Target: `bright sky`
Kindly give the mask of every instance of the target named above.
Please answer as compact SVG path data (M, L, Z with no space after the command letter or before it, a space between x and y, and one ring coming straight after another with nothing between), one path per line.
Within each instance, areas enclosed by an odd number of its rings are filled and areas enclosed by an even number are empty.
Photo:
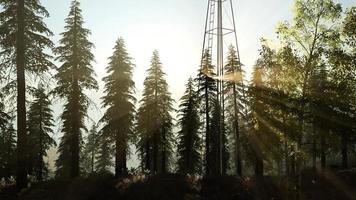
M134 78L138 95L143 89L143 82L149 65L153 50L157 49L160 53L161 59L173 97L177 102L184 92L186 81L190 76L195 76L199 67L203 37L206 9L208 0L80 0L86 27L93 32L89 40L95 44L94 54L96 61L93 65L99 80L105 75L105 68L112 53L115 42L119 36L123 37L126 43L127 49L135 64ZM233 0L236 18L238 39L240 48L241 59L245 66L245 71L249 72L258 56L258 52L261 37L273 38L277 22L290 19L292 15L293 0ZM42 4L47 8L51 16L46 21L48 26L55 34L53 39L57 43L59 39L59 33L63 32L64 20L69 13L70 0L41 0ZM100 91L90 93L90 98L100 107L100 98L103 94L103 83L100 81ZM92 110L90 116L97 121L102 115L102 111ZM345 6L355 5L355 0L339 0Z

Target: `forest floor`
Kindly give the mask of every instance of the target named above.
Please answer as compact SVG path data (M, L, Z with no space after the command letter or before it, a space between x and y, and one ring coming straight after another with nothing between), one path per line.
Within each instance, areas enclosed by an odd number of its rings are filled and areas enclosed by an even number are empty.
M171 175L143 176L131 176L126 178L116 179L110 176L94 176L84 179L78 179L70 181L49 181L36 184L19 194L13 185L0 190L0 199L3 200L106 200L236 200L248 200L252 199L271 200L293 199L294 195L293 186L287 182L285 178L270 177L248 178L241 179L231 176L203 178L192 177L170 174ZM352 200L356 199L356 169L353 170L323 173L316 173L311 170L307 170L303 172L301 199L332 200Z

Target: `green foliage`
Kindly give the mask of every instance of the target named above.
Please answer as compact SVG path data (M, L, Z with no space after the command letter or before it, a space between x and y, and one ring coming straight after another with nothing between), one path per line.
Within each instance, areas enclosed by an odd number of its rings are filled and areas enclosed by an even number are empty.
M54 68L54 64L52 63L50 54L53 44L49 37L53 35L44 22L44 18L49 16L48 11L40 4L39 0L20 0L16 1L2 0L0 2L1 9L0 16L0 50L0 81L5 74L7 81L6 90L16 95L17 99L17 162L17 185L19 189L27 187L27 173L26 169L27 159L26 111L26 83L31 74L36 78L40 77L51 68Z
M66 21L65 32L61 33L62 37L60 41L60 46L56 48L55 52L58 54L57 60L61 62L62 64L59 68L56 76L57 84L55 91L58 96L66 100L61 118L63 123L61 132L64 134L59 145L59 156L56 162L57 170L57 176L70 177L68 176L74 177L79 176L79 156L82 140L82 136L81 131L86 129L84 121L90 101L83 90L98 89L97 83L94 77L95 73L91 64L94 60L94 56L91 52L93 45L88 39L90 32L89 30L83 27L84 22L82 16L79 2L73 0L69 14L65 21Z
M99 132L99 134L97 138L97 147L98 149L95 161L95 166L96 172L102 174L109 173L112 166L114 166L114 164L112 162L112 146L110 141L111 141L107 134L103 134L102 132Z
M229 146L233 155L234 165L236 172L239 176L242 176L242 150L246 148L242 148L243 144L246 144L246 137L247 135L246 130L247 110L246 87L244 86L243 77L242 65L239 60L237 53L234 47L230 45L229 49L226 64L224 68L225 72L226 81L224 85L225 99L225 106L226 128L227 139L231 139L232 142L224 144Z
M180 129L178 133L178 144L177 148L178 158L178 171L185 174L197 174L201 173L201 156L202 144L201 139L199 134L200 122L199 114L198 109L198 105L193 79L189 78L185 93L181 99L179 114L179 122Z
M216 75L214 72L214 66L211 64L212 60L210 52L206 50L203 55L201 66L198 74L196 79L197 85L197 97L200 109L200 112L205 113L202 117L205 121L204 125L205 129L205 174L211 174L210 165L212 165L211 160L209 157L212 154L208 153L211 151L211 137L212 133L211 128L211 118L214 103L215 103L217 88L214 78Z
M24 13L25 17L24 37L25 45L25 70L31 74L38 75L54 67L53 63L51 62L52 56L49 55L47 50L53 48L53 44L49 37L53 35L46 25L43 21L43 17L49 17L48 11L42 6L38 0L26 0ZM0 53L0 60L2 67L1 71L6 70L11 73L16 73L14 65L16 64L16 35L18 31L18 26L16 18L17 16L16 1L1 0L0 4L2 7L2 11L0 14L0 46L2 50Z
M251 112L251 129L249 142L252 154L255 154L258 167L262 167L262 171L276 173L275 167L283 165L286 174L300 173L302 160L311 162L313 167L317 167L317 160L320 159L321 168L325 168L327 164L327 156L336 151L341 153L342 166L347 167L350 150L350 145L353 141L354 134L355 108L355 65L353 61L354 51L352 47L352 31L350 31L353 8L348 9L342 23L341 12L341 6L331 1L307 1L297 0L295 7L295 16L291 23L285 22L279 25L277 31L280 39L281 47L272 49L263 43L259 58L256 63L249 92L251 99L250 106Z
M98 141L98 137L97 126L94 124L91 129L90 129L86 138L84 147L82 153L82 160L81 165L82 171L86 174L92 174L96 171L95 166L95 162L96 162L95 158L98 150L97 150L99 142Z
M151 67L147 70L148 74L144 82L144 86L143 97L140 103L140 107L138 111L138 119L137 129L139 136L138 148L142 161L143 169L151 171L151 173L167 173L170 164L169 162L172 151L172 118L170 113L173 109L172 105L173 101L168 90L168 84L164 78L165 74L162 70L162 65L159 56L158 51L154 51L151 63Z
M12 120L13 120L11 116L7 113L5 111L5 105L4 105L1 100L0 105L0 179L4 178L5 180L9 180L11 176L15 176L16 158L16 144L15 131L13 127Z
M115 165L115 169L116 175L128 173L126 164L129 153L129 141L132 141L133 137L133 126L135 110L134 83L132 79L133 64L131 63L131 59L128 54L123 39L119 38L115 44L113 56L111 56L109 65L106 69L108 74L103 80L105 83L105 90L106 96L103 97L103 107L107 109L101 121L104 122L103 133L108 135L115 144L115 150L116 148L115 157L116 160Z
M44 177L44 173L48 172L48 170L43 159L44 156L47 156L47 152L51 147L56 146L56 142L52 137L53 131L52 127L54 126L53 113L50 107L51 106L51 102L42 85L39 85L33 93L34 99L30 106L28 113L28 136L29 140L28 145L32 148L29 151L29 173L36 176L37 180L41 181Z

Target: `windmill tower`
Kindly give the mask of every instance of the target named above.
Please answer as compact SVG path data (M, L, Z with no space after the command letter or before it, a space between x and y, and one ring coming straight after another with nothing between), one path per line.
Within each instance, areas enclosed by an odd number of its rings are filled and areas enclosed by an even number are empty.
M216 74L213 78L215 79L217 88L217 98L219 109L219 131L218 135L219 139L218 144L219 153L217 151L218 169L219 174L223 174L223 139L225 119L224 84L225 80L224 69L224 53L227 49L228 45L233 45L237 53L238 63L241 63L240 58L238 44L234 11L233 0L208 0L208 5L206 15L205 29L204 36L202 52L202 66L205 52L209 52L212 59L211 64L215 66ZM241 70L241 64L236 70Z

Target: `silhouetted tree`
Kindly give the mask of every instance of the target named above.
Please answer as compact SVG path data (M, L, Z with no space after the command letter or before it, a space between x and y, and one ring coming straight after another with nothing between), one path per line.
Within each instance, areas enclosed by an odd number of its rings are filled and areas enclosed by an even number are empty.
M178 133L178 144L177 148L178 154L178 171L185 174L199 174L201 169L201 155L200 153L202 148L201 139L199 135L200 121L198 110L198 103L193 80L194 79L190 78L186 86L186 90L184 95L181 99L179 114L179 125L180 129Z
M212 106L212 115L210 123L210 150L209 155L210 163L209 167L210 169L210 173L213 175L226 175L226 173L229 167L228 165L229 161L229 151L227 143L227 133L225 127L225 122L221 122L221 112L222 114L221 108L219 103L216 98L215 102L213 102Z
M4 105L1 100L0 104L0 178L4 178L5 180L9 180L11 176L15 176L16 158L16 133L13 127L12 121L12 117L5 111L5 105Z
M104 78L106 96L103 97L103 107L108 109L101 120L105 124L103 128L104 134L108 134L111 139L115 142L115 175L117 176L127 174L127 158L129 154L129 142L132 138L133 134L133 125L135 110L134 84L132 77L133 64L131 63L131 59L128 54L123 39L119 38L115 44L113 56L111 56L109 66L106 68L109 75Z
M209 155L211 151L211 136L212 132L210 128L211 128L211 118L214 102L215 101L217 88L216 87L216 83L213 77L217 75L214 72L214 67L211 63L211 56L210 51L206 50L203 56L200 70L196 79L198 83L197 97L199 101L199 104L201 108L200 111L204 114L203 118L205 118L205 174L210 176L211 172L210 167L211 164Z
M46 151L51 147L56 145L55 140L50 135L54 133L52 127L54 126L53 113L50 107L51 105L48 95L45 91L43 85L39 85L33 93L34 99L30 106L28 113L28 126L29 148L29 166L29 174L35 175L38 181L42 181L44 172L49 171L46 168L45 163L43 158L47 155Z
M26 122L26 73L38 75L48 70L53 65L50 61L50 57L45 50L52 48L53 44L49 38L52 34L43 21L43 17L50 16L46 9L42 6L38 0L16 0L12 1L6 0L2 0L0 3L2 10L0 14L0 46L2 50L0 53L2 70L7 70L12 74L16 74L16 78L12 85L16 87L17 97L17 157L17 185L19 189L27 187L27 173L26 169L27 163L27 145Z
M63 123L61 132L64 134L59 145L59 156L56 162L57 170L57 176L70 177L74 178L80 176L80 170L79 166L80 162L80 154L82 139L82 130L85 129L84 118L87 114L87 110L90 102L88 98L84 93L84 90L98 89L97 83L93 76L95 75L91 64L94 59L94 56L91 52L93 45L88 39L90 32L89 30L83 27L84 22L81 13L80 5L78 1L74 0L71 4L70 12L66 20L65 32L61 33L62 37L60 41L60 46L56 48L55 52L59 55L56 59L63 64L59 67L56 77L58 87L54 90L59 96L60 98L65 99L66 103L61 117Z
M94 174L92 173L96 172L95 165L95 160L98 149L98 136L97 127L94 123L93 125L89 131L87 136L86 140L82 154L83 154L82 167L84 171L88 174Z
M110 139L107 134L103 134L102 130L98 135L97 140L97 147L98 147L95 164L95 168L97 173L109 173L112 166L114 166L112 160L112 148L111 144Z
M170 114L173 110L172 103L174 103L168 90L168 84L164 78L165 74L162 70L162 65L159 56L158 51L154 51L151 62L151 66L148 70L148 74L144 82L144 89L143 96L140 107L138 111L138 124L139 142L138 147L143 163L143 169L152 171L150 173L165 173L168 171L169 163L169 159L172 152L171 144L173 135L172 132L172 118Z
M234 145L234 156L236 172L237 175L242 176L242 158L241 147L243 143L241 141L243 137L241 134L242 129L241 129L243 118L245 114L243 106L245 102L244 103L245 93L243 83L243 74L240 61L238 58L237 53L233 45L229 47L228 55L225 67L224 67L226 79L225 86L224 90L226 98L226 103L227 125L228 129L233 135L235 140Z

